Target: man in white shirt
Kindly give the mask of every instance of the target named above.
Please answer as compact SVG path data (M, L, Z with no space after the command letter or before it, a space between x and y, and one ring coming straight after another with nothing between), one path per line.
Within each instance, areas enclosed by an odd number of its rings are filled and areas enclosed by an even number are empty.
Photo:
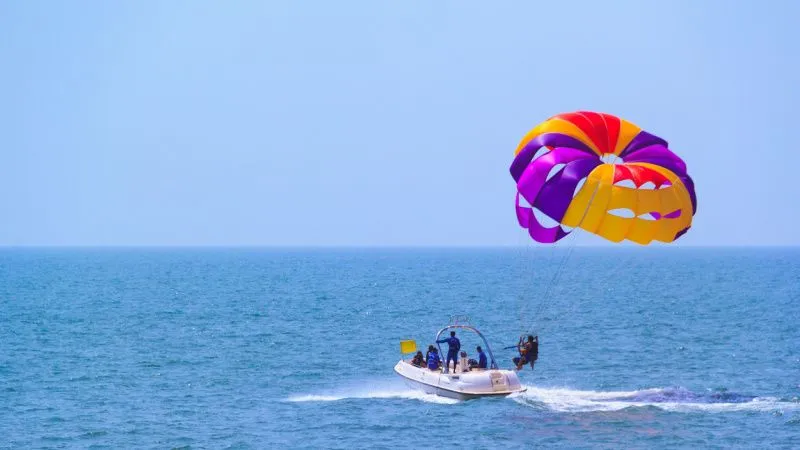
M462 351L461 353L460 351L460 357L458 363L458 367L457 372L468 372L469 370L469 365L467 356L466 352Z

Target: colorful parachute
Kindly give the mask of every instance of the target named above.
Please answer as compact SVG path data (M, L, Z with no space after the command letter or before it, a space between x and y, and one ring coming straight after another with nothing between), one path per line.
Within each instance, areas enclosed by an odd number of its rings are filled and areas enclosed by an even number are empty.
M542 243L555 243L578 227L614 242L626 240L646 245L652 241L671 242L679 238L690 228L696 209L696 199L693 182L687 173L685 162L669 149L666 141L642 130L634 124L609 114L581 111L557 115L543 122L527 133L518 146L510 171L517 184L516 212L520 225L528 230L533 239Z

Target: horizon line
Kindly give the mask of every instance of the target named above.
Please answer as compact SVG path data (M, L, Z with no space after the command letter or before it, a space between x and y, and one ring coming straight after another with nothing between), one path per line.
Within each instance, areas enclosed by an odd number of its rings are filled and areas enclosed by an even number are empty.
M674 249L685 248L800 248L800 244L682 244L678 245L659 243L652 245L642 245L628 242L616 244L612 243L564 245L553 245L533 243L520 245L516 244L20 244L0 244L0 249L171 249L321 249L491 249L572 248L576 247L587 248L670 248Z

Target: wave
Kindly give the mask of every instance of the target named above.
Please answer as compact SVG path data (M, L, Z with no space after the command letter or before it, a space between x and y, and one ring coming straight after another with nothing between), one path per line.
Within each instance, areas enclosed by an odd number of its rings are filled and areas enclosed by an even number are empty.
M510 396L514 401L535 408L557 412L593 412L614 411L638 407L652 407L673 412L715 412L800 410L800 403L783 400L773 397L761 397L739 394L726 391L713 391L705 393L696 393L681 387L654 388L634 391L588 391L563 388L548 388L528 386L526 392Z

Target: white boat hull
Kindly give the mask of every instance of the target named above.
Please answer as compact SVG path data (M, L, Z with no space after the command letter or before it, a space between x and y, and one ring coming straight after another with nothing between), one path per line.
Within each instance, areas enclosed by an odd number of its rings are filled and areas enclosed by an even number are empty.
M490 369L473 369L467 372L444 374L439 369L435 371L414 366L405 360L400 360L394 368L395 372L404 379L405 383L411 388L440 396L462 400L491 396L504 396L523 391L527 390L521 384L516 372L508 370Z

